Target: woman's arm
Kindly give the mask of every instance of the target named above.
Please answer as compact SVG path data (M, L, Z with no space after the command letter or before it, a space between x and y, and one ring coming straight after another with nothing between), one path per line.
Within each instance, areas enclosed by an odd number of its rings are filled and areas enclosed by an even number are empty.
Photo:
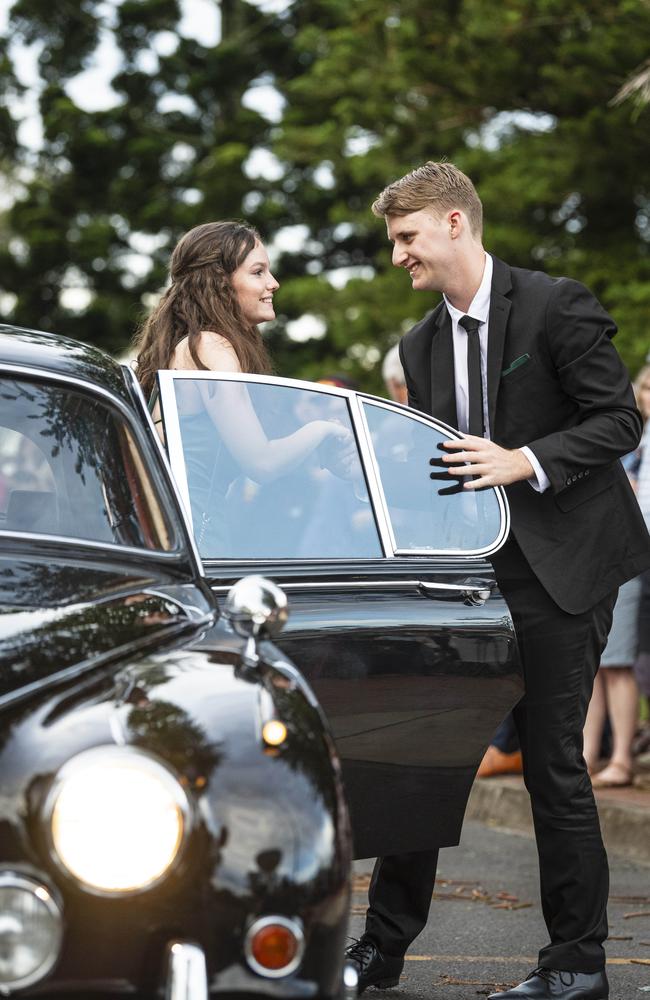
M199 380L198 387L204 405L230 453L249 477L258 482L269 482L294 469L328 437L353 444L350 430L334 421L322 420L311 421L291 434L280 438L268 439L251 402L247 386L243 383L223 381L218 385L217 392L210 395L210 384ZM228 341L214 333L202 333L199 348L200 357L210 370L217 372L242 372L234 350Z

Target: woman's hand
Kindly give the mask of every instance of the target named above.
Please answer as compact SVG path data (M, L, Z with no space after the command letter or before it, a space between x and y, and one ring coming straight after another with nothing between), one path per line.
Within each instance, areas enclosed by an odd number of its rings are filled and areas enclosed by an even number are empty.
M318 422L326 425L325 430L326 435L324 445L319 450L321 465L340 478L348 480L353 478L359 468L358 454L354 437L351 431L336 420Z

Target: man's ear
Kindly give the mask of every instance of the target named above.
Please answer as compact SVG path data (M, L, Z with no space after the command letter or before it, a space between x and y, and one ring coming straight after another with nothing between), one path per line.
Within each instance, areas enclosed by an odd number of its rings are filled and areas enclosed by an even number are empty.
M459 236L462 229L463 218L460 210L450 210L447 215L447 219L449 226L450 237L453 239Z

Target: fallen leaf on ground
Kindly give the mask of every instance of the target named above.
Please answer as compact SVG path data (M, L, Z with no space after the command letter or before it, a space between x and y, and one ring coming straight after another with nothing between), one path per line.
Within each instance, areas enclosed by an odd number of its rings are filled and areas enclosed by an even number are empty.
M645 911L634 911L623 914L623 919L628 919L647 916L650 917L650 910Z
M473 985L489 987L491 991L498 990L509 989L512 984L505 985L497 984L480 980L463 980L444 974L436 985Z

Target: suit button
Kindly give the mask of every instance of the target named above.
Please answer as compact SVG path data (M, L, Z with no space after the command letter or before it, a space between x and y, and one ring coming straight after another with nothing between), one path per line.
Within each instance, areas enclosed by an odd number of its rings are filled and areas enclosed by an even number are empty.
M571 485L571 481L572 481L570 477L568 479L567 477L566 484L567 486Z
M587 476L589 475L590 470L586 469L588 470L585 470L584 475Z

